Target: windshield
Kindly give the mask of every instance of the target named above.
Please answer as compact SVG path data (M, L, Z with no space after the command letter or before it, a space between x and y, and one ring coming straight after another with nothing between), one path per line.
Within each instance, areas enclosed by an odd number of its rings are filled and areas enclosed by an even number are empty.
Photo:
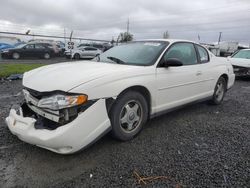
M123 44L119 46L114 47L107 51L101 54L97 59L98 61L105 62L122 64L133 65L139 65L144 66L153 65L159 56L167 46L169 44L168 42L160 41L146 41L142 42L134 42Z
M231 57L236 58L250 59L250 50L241 50L239 51Z
M21 48L25 46L27 44L20 44L15 47L17 48Z

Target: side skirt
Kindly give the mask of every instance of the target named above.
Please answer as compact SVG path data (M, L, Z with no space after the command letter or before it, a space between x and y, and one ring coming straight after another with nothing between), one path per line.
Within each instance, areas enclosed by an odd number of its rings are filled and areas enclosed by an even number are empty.
M153 119L154 118L170 112L175 111L177 110L185 107L188 106L199 103L210 100L211 98L212 100L212 96L210 97L208 97L194 101L183 105L181 105L177 107L172 108L158 112L150 115L150 119Z

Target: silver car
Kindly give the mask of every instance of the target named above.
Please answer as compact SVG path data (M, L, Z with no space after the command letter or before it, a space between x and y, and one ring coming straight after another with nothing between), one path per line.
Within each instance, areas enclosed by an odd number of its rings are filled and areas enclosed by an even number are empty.
M79 59L84 58L93 58L101 54L102 52L102 51L94 47L88 46L83 46L85 47L81 47L74 50L67 50L65 53L66 57L69 58Z

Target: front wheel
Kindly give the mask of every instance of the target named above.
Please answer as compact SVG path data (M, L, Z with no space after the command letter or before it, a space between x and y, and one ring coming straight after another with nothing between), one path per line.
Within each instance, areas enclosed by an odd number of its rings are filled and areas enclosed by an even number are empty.
M222 100L223 101L226 91L227 86L226 84L226 80L222 77L220 77L216 84L212 100L211 101L210 100L211 104L217 105L221 104Z
M45 53L44 55L44 59L50 59L50 57L51 57L49 53Z
M15 59L19 59L20 58L20 54L16 52L14 52L12 56L14 60Z
M75 59L79 60L80 58L80 54L76 53L74 56L74 60Z
M120 140L125 141L129 140L136 136L142 129L143 125L146 123L148 116L148 107L147 102L144 96L141 94L137 92L133 91L129 91L118 98L114 104L111 110L110 118L112 127L112 135L116 138Z

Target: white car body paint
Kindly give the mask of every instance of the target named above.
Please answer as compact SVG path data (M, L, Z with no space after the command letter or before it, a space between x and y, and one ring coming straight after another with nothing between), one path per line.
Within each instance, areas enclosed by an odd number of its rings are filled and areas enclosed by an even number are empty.
M243 67L250 68L250 59L236 58L228 58L228 60L232 65L239 66Z
M236 52L232 57L228 57L227 60L229 62L233 65L234 71L236 76L250 76L250 59L246 59L249 58L250 58L250 49L243 49L241 50ZM241 58L233 56L236 55L242 52L244 53L244 52L249 54L249 56L244 58L243 57Z
M91 143L107 130L111 129L111 124L108 116L105 102L106 98L115 98L122 92L128 88L135 86L140 86L144 87L149 91L151 100L150 115L153 116L158 113L192 102L210 97L213 95L216 83L221 75L227 75L228 79L227 88L229 89L233 86L235 78L233 71L232 65L227 62L225 58L218 58L209 52L210 60L208 63L177 67L156 67L163 55L171 45L180 40L167 40L170 44L159 56L154 65L148 66L137 66L87 61L63 63L46 66L30 71L24 74L23 83L24 86L40 92L45 92L57 90L73 93L80 93L88 95L88 100L98 100L95 104L79 115L76 119L69 123L54 130L38 130L34 128L35 119L23 117L21 115L17 115L15 111L11 110L9 117L6 118L6 122L11 132L19 137L23 141L63 154L73 153L77 151Z
M65 51L66 56L67 55L70 55L71 53L71 58L74 58L76 54L79 54L80 56L80 58L92 58L96 57L96 55L103 53L102 51L96 48L89 46L87 46L85 47L76 48L76 49L70 51L70 50ZM87 50L89 49L94 49L92 50Z

